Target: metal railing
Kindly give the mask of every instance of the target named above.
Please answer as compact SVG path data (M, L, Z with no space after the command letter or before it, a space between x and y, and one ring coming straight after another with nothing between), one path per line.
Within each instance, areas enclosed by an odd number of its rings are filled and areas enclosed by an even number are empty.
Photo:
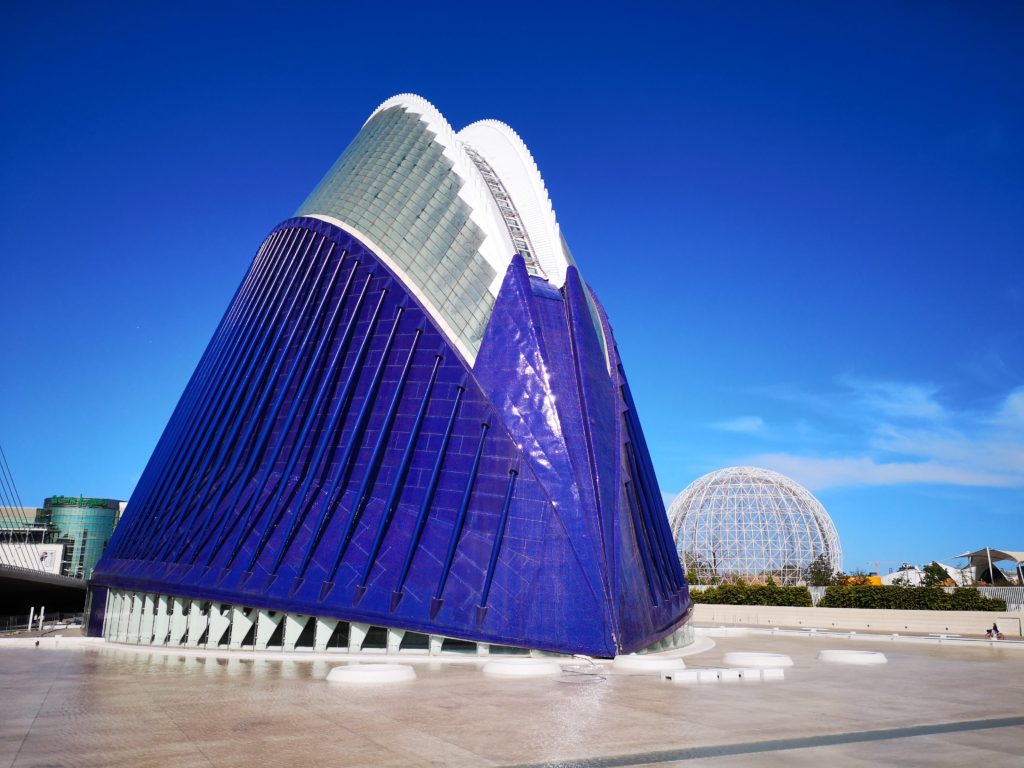
M1007 606L1007 611L1024 611L1024 586L1006 586L1002 587L979 587L978 591L985 597L1001 599L1005 601Z
M58 612L52 614L48 613L44 615L43 624L43 632L60 630L66 625L79 625L85 620L82 612ZM0 633L19 632L30 631L28 626L30 613L14 615L0 616ZM32 630L37 632L39 618L37 614L32 614Z

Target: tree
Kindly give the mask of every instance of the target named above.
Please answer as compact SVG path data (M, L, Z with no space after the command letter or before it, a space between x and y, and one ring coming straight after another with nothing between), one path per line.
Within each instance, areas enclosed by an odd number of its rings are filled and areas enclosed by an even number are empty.
M804 581L810 586L828 586L833 584L835 573L828 557L825 553L821 553L809 564L804 568Z
M719 580L712 562L701 553L693 551L686 551L682 559L687 582L691 584L717 584Z
M909 579L904 572L894 577L891 582L891 586L896 586L907 587L911 586Z
M949 580L949 575L945 568L936 562L932 562L923 568L922 582L922 586L927 587L941 587L945 586Z

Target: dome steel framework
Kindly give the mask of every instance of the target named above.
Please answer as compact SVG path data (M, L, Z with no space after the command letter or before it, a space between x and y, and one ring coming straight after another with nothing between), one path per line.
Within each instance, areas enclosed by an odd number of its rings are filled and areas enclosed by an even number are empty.
M670 525L678 553L689 578L696 576L697 583L709 583L729 574L755 580L770 577L784 585L796 584L806 577L808 567L817 558L824 556L834 572L842 570L842 552L837 532L827 512L814 496L794 480L773 471L751 467L731 467L710 473L693 482L676 497L669 509Z

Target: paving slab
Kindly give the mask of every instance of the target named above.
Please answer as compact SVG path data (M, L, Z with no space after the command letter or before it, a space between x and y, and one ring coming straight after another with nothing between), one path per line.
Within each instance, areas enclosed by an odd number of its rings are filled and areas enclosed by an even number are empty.
M685 658L688 669L721 667L727 651L784 653L795 660L782 681L732 685L717 683L677 686L655 675L623 673L602 662L564 660L565 673L554 678L499 679L482 674L482 663L418 662L415 681L368 687L335 686L325 681L329 668L354 660L345 656L299 660L168 653L84 643L64 648L0 647L0 766L235 766L270 765L333 766L629 766L636 765L821 766L1007 764L1024 750L1024 654L995 648L857 641L856 649L884 651L890 662L869 668L827 664L816 659L821 650L847 647L838 639L756 635L716 638L714 647Z

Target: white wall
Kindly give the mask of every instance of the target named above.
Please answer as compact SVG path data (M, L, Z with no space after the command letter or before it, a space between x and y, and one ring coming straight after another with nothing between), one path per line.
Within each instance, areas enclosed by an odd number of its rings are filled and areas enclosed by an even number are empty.
M995 621L1007 638L1023 636L1024 612L892 610L750 606L695 604L692 622L699 624L721 624L792 628L836 629L892 633L947 633L982 637Z

